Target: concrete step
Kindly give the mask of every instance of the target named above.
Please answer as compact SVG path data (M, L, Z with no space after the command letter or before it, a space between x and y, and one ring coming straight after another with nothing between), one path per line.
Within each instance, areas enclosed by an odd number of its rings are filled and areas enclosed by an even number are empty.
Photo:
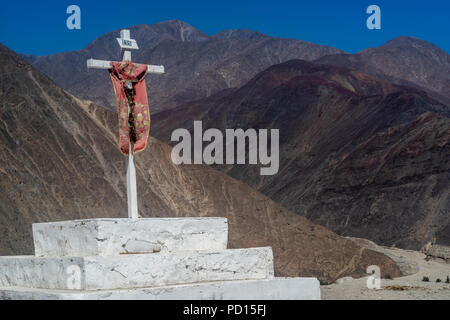
M110 299L115 300L320 300L320 288L319 281L315 278L272 278L274 279L256 280L249 280L218 282L209 282L146 288L118 290L84 291L77 291L38 289L33 289L17 287L0 288L0 300L33 300L71 300L75 299L80 300L106 300Z
M84 290L137 288L207 281L263 279L274 277L273 256L271 247L235 249L214 252L208 251L185 251L170 253L136 254L127 254L115 256L65 257L59 258L27 256L10 256L0 257L0 287L14 286L49 289L77 289Z
M32 224L35 252L35 256L48 257L79 256L92 256L99 255L103 256L116 255L124 253L139 253L168 252L188 250L225 250L227 246L228 232L227 218L171 218L109 219L90 219Z

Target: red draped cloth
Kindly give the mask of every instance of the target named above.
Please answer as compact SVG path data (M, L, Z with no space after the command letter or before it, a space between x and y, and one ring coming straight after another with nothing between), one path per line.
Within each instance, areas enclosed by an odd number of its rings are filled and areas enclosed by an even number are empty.
M132 154L144 150L147 144L150 127L150 118L148 101L145 81L145 77L147 70L147 65L136 64L129 61L111 62L112 67L110 73L114 89L117 103L117 110L119 122L119 138L120 150L124 155L128 155L131 149ZM130 89L126 84L127 80L133 85ZM128 104L130 107L130 112L128 112Z

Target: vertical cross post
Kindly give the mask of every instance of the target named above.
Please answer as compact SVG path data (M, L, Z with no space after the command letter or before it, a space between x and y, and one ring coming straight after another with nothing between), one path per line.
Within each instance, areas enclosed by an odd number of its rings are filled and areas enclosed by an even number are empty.
M126 171L127 191L128 213L128 218L133 219L137 219L138 217L137 188L136 183L136 171L133 153L134 149L134 145L129 140L130 151L126 163L127 168ZM126 49L139 49L135 40L130 38L130 30L121 30L120 34L120 38L116 38L121 48L125 50L123 56L122 61L131 61L131 51ZM111 62L102 60L88 59L87 62L87 67L92 68L107 69L111 68ZM147 73L164 74L164 66L147 65ZM131 89L132 83L127 81L126 85ZM130 111L130 106L128 103L128 114Z
M128 214L128 218L135 219L139 218L138 213L137 192L136 175L136 171L133 153L134 151L134 145L129 139L129 154L126 163L127 168L126 170L127 192ZM118 40L122 48L122 44L131 41L130 36L130 30L121 30L120 34L120 38ZM131 61L131 51L125 49L123 56L122 61ZM130 89L132 88L132 84L129 80L125 85ZM128 109L128 113L130 113L130 106L127 101Z
M127 161L126 179L127 183L128 217L132 219L137 219L138 217L137 191L136 180L136 172L133 153L129 151L129 155ZM135 147L130 144L130 145L130 151Z

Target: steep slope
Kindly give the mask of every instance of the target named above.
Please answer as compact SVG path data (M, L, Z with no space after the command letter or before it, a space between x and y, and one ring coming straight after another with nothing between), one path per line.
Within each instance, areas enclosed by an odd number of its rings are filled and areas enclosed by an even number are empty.
M203 120L203 128L243 128L278 128L280 132L280 170L274 176L259 176L259 165L216 166L221 170L257 189L285 207L340 234L370 239L379 244L418 249L434 237L443 243L449 238L443 235L450 224L450 124L448 107L432 99L423 91L394 85L359 72L337 67L313 64L298 59L274 66L259 74L238 90L230 90L206 99L186 104L174 110L162 112L156 115L152 135L169 142L171 131L175 128L184 127L192 130L193 120Z
M355 69L393 82L399 84L411 86L427 90L437 98L450 105L450 57L448 53L429 42L410 37L398 37L377 48L368 48L356 54L341 54L326 56L318 59L316 62L330 65L335 65Z
M122 217L126 216L125 160L116 147L116 131L117 119L114 113L91 103L76 99L58 87L50 80L6 48L0 45L0 193L0 254L23 254L32 252L31 223L37 222L95 217ZM140 215L145 216L226 216L230 225L229 247L272 246L274 250L276 273L280 275L318 276L322 280L330 281L345 275L362 276L368 265L375 264L381 267L384 275L396 276L401 275L399 269L392 260L381 254L362 248L350 241L287 210L246 185L222 173L205 166L175 166L170 159L170 147L152 138L147 150L136 155Z
M144 63L165 65L165 75L152 75L148 76L149 92L152 98L152 108L154 112L174 107L180 103L208 96L223 89L242 85L257 73L274 64L296 58L311 60L327 55L342 52L336 49L292 39L271 38L260 33L247 30L226 30L210 37L186 23L178 20L172 20L152 25L139 25L130 28L132 37L137 40L140 50L133 51L133 61ZM98 38L82 50L41 57L24 56L28 61L55 81L57 85L80 98L87 99L115 110L115 103L107 74L95 70L87 71L86 60L90 58L113 60L121 60L119 48L115 39L120 34L118 29Z

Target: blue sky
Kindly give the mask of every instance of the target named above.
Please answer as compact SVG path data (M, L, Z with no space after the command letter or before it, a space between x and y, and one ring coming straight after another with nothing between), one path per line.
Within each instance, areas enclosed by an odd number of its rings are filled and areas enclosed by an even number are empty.
M403 35L417 37L434 43L446 51L450 53L450 24L449 20L450 0L410 0L371 0L324 0L292 1L278 0L274 1L254 0L197 1L193 0L133 1L104 0L12 1L4 0L1 5L0 18L0 42L16 52L39 55L43 55L81 49L94 39L106 32L139 24L153 24L164 20L181 19L208 34L214 34L225 29L243 29L257 30L268 35L289 38L294 38L335 47L351 53L370 47L378 46L397 36ZM373 3L381 8L381 30L368 30L366 26L366 8ZM81 9L81 30L68 30L66 26L67 13L66 8L72 4L77 4Z

